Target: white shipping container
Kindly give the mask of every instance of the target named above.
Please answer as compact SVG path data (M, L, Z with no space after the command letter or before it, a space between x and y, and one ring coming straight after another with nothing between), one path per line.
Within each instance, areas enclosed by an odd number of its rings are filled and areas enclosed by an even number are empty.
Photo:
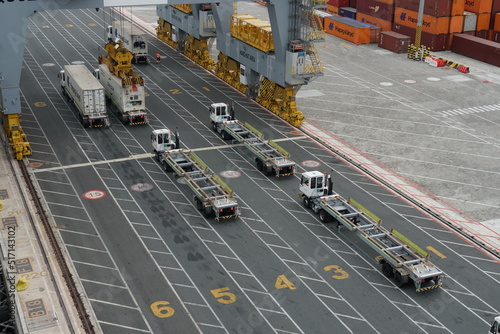
M477 14L472 12L464 11L464 19L463 32L474 31L476 30L477 18Z
M92 74L85 65L65 65L64 68L63 80L66 87L66 91L69 95L79 110L83 115L94 116L106 114L106 109L104 89L100 83Z
M123 46L133 54L136 62L147 62L148 50L147 35L144 31L127 21L114 21L112 27L113 40L119 39L122 42Z

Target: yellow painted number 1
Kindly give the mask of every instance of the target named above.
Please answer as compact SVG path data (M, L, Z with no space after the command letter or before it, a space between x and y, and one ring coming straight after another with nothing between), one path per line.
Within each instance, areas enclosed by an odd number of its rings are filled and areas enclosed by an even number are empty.
M230 304L235 302L236 300L236 295L230 292L224 292L230 289L229 287L222 287L224 288L220 288L211 290L211 292L217 300L219 302L223 304Z
M332 278L339 279L345 279L349 277L349 274L343 270L340 266L336 265L330 265L323 268L325 269L323 270L328 271L333 270L333 272L339 274L337 275L332 275Z
M175 312L173 308L165 305L169 305L170 303L166 301L158 301L151 304L150 307L154 315L160 318L164 318L171 317L174 313Z

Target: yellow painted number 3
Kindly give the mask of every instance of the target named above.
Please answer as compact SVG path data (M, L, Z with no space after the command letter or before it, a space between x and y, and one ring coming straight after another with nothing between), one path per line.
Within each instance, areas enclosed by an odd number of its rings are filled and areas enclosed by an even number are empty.
M224 288L220 288L211 290L211 292L217 300L219 302L223 304L230 304L235 302L236 300L236 295L230 292L224 292L230 289L229 287L222 287Z
M174 313L175 312L173 308L165 305L169 305L170 303L166 301L158 301L151 304L150 307L154 315L160 318L164 318L171 317Z
M334 273L337 273L337 275L332 275L332 278L339 279L345 279L349 277L349 274L343 270L340 266L336 265L331 265L324 267L325 272L326 271L330 271L333 270Z

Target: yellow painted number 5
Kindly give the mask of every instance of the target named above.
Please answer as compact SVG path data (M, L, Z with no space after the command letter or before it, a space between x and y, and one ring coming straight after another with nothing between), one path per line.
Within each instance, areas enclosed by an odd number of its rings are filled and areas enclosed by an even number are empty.
M211 290L211 292L217 300L219 302L223 304L230 304L235 302L236 300L236 295L230 292L224 292L229 290L231 288L227 287L222 287L224 288L220 288Z
M166 301L158 301L151 304L150 307L154 315L160 318L164 318L171 317L174 313L175 312L173 308L165 305L169 305L170 303Z
M333 272L339 274L337 275L332 275L332 278L339 279L345 279L349 277L349 274L343 270L340 266L336 265L330 265L323 268L325 269L323 270L328 271L333 270Z

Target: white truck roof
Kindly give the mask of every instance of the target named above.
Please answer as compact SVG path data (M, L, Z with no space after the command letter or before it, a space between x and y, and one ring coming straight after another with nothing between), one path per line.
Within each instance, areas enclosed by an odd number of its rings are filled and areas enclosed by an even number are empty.
M133 35L144 35L147 33L146 32L127 21L123 22L119 21L114 21L113 24L113 28L118 28L118 29L126 31L128 34Z
M83 90L87 90L104 89L100 82L98 81L85 65L65 65L64 68L65 73L71 77L71 78L77 82L78 87Z

